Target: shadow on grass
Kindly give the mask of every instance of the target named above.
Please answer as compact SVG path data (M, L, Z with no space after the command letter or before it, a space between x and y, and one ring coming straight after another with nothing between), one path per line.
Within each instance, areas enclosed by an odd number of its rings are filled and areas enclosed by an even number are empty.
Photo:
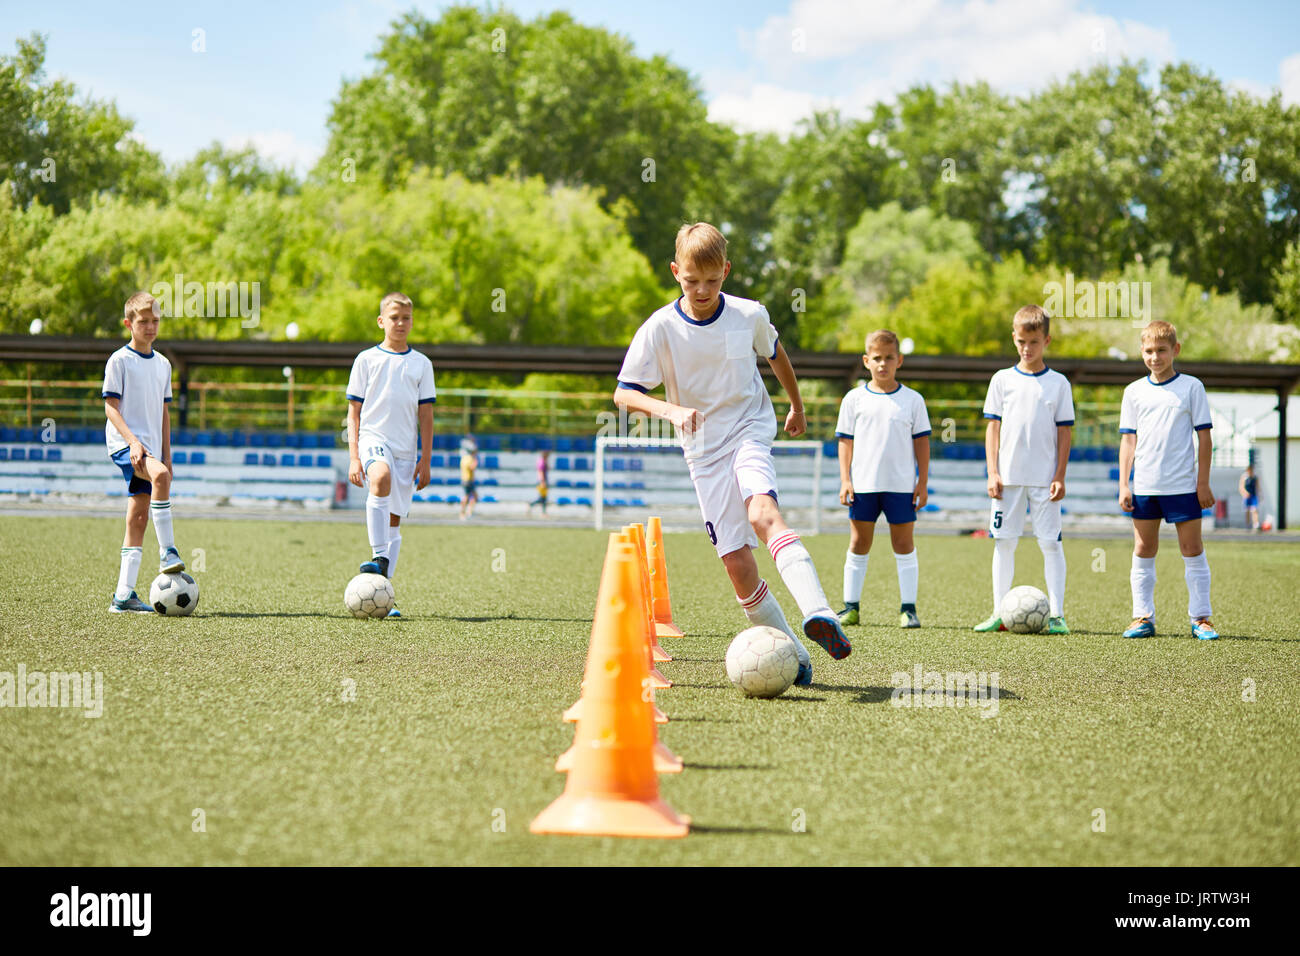
M687 761L683 765L689 769L712 770L736 770L769 771L777 769L773 766L769 765L720 764L712 764L698 763Z
M352 620L352 616L348 614L321 612L237 612L218 611L202 613L197 617L232 618L331 618L341 620Z
M736 723L739 722L733 719L711 717L688 717L672 716L669 721L675 723L680 722L723 723Z
M673 686L696 689L725 689L728 685L721 683L699 684L695 684L678 681L673 681Z
M890 702L895 695L921 698L923 699L932 694L923 687L919 688L903 687L897 688L891 687L813 684L812 687L822 690L856 694L855 703L876 704ZM992 686L984 685L972 687L970 692L959 692L954 688L945 687L942 691L934 690L933 695L973 701L979 699L998 699L1021 700L1017 695L1004 688L999 687L995 696Z
M468 623L481 623L505 621L522 621L591 624L591 618L530 617L508 613L503 615L473 616L461 616L438 614L427 615L428 618Z
M690 826L691 832L697 833L728 834L759 834L788 835L794 831L777 828L762 827L715 826L693 823Z

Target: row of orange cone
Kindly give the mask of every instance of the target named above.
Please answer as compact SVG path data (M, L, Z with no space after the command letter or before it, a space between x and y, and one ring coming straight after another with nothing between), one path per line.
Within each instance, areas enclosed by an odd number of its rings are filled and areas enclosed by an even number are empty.
M651 517L648 531L637 523L609 536L580 699L564 713L564 720L577 722L574 745L557 759L556 770L569 773L564 792L531 823L531 832L544 833L678 838L688 833L689 820L660 799L657 774L681 772L683 762L658 740L657 725L669 719L655 706L654 691L672 686L654 664L673 659L658 643L658 638L684 636L673 623L660 518Z

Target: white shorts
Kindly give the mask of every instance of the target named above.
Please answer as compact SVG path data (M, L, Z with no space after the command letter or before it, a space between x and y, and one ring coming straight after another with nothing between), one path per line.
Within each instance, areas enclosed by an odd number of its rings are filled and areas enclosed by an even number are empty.
M1050 487L1040 486L1004 485L1001 499L991 500L990 532L993 538L1018 538L1023 534L1026 512L1026 498L1031 512L1034 536L1040 539L1059 540L1061 536L1061 510L1059 501L1050 501Z
M369 472L371 465L377 462L384 462L389 468L391 479L390 483L389 508L390 514L405 518L409 512L414 489L417 464L416 459L394 459L386 443L371 436L362 434L358 440L358 449L369 485Z
M705 528L720 557L745 547L757 548L760 543L748 519L746 500L757 494L770 494L775 500L777 487L771 444L749 439L741 442L735 451L703 464L687 462L705 523Z

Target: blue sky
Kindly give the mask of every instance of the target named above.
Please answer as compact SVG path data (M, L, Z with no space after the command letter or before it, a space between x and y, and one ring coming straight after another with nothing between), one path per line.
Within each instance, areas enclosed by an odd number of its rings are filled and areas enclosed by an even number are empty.
M609 3L596 0L516 0L505 4L525 20L556 8L628 36L642 55L662 53L697 77L714 118L746 128L789 131L815 107L835 106L852 116L914 83L983 79L1011 93L1034 89L1075 68L1127 56L1151 61L1190 60L1243 88L1263 95L1278 87L1288 103L1300 103L1300 4L1291 0L1260 0L1230 8L1215 2L1086 2L1079 0L792 0ZM376 0L329 2L138 2L117 10L104 3L0 0L0 50L12 54L15 38L35 32L48 34L47 70L100 98L110 98L136 122L138 135L170 161L183 159L214 140L233 145L251 144L277 161L306 169L325 145L325 120L341 82L372 70L368 56L392 19L413 6L434 19L447 3ZM194 30L202 30L204 52L194 52Z

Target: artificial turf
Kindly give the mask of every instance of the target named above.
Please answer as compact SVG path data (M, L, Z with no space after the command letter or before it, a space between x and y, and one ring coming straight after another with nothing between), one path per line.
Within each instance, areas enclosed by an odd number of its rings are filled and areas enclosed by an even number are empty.
M1135 642L1118 637L1130 617L1126 542L1067 539L1069 637L970 632L988 613L990 541L920 536L922 630L898 629L896 578L886 539L876 542L851 658L836 663L814 646L815 683L768 702L744 699L727 683L722 660L729 639L746 625L704 533L666 536L674 611L688 638L664 643L676 660L658 666L676 684L656 698L671 720L659 736L687 764L683 774L660 776L662 798L694 821L685 840L534 836L527 825L565 786L552 764L574 736L559 714L577 698L606 538L591 530L407 524L395 586L403 620L355 620L345 614L341 592L366 552L362 524L184 519L176 527L203 594L192 619L108 614L122 525L119 520L61 516L0 519L2 553L23 558L1 581L0 671L102 671L104 716L89 720L73 709L0 708L0 865L445 864L912 864L1271 865L1300 863L1300 596L1300 547L1262 542L1209 542L1218 642L1190 638L1181 560L1171 540L1158 557L1158 638ZM895 707L893 673L996 671L996 717L975 706ZM805 538L837 607L846 535ZM1016 582L1042 585L1039 549L1024 541ZM759 565L794 621L798 613L764 553ZM156 574L149 531L141 591Z

